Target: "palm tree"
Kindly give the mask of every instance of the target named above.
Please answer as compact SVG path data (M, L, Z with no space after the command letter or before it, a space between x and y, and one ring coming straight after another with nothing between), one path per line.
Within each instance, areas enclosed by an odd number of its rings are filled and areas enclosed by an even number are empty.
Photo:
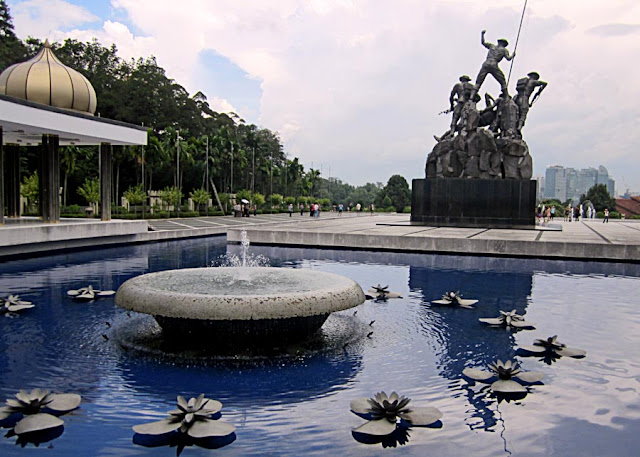
M306 177L309 183L308 185L309 187L309 191L311 196L316 196L314 195L316 188L317 184L320 178L320 171L316 169L310 168L308 172L306 173Z
M60 159L64 174L63 185L63 206L66 206L68 189L67 183L69 174L72 174L76 169L79 150L75 145L70 145L62 148L62 155Z

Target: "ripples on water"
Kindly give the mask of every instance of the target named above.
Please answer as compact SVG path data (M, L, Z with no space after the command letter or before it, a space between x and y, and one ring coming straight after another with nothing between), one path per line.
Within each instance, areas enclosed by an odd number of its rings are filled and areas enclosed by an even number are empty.
M174 407L176 395L194 396L202 392L223 402L222 419L237 426L237 441L217 451L190 447L182 455L356 455L378 455L391 450L355 442L350 431L364 421L348 411L350 399L392 389L410 397L414 405L435 406L443 412L442 429L416 428L409 431L403 455L470 455L585 456L634 455L640 444L638 394L640 379L640 312L635 304L640 270L633 265L336 251L250 247L250 255L267 257L275 267L308 268L341 274L356 280L365 290L378 282L403 295L403 299L367 303L337 316L337 322L356 322L357 332L326 329L322 349L269 358L235 361L157 354L120 347L118 337L131 322L144 316L129 317L108 297L88 303L73 302L65 291L91 284L100 289L114 290L128 278L151 271L209 266L223 255L238 256L238 247L227 248L223 239L213 238L99 250L8 262L0 265L0 294L17 294L37 305L17 318L0 318L0 398L8 398L21 388L48 387L58 392L79 392L85 399L79 410L65 416L65 432L44 452L51 456L90 455L175 455L175 448L146 448L132 444L132 425L163 418ZM547 377L522 400L498 403L482 384L471 385L459 375L464 367L482 367L494 359L515 358L515 346L557 334L563 343L588 350L586 359L561 359L549 366L533 358L517 358L525 368L543 371ZM533 331L508 332L479 325L478 317L493 317L501 310L515 309L538 327ZM460 290L466 297L480 299L474 310L430 306L429 302L449 290ZM0 456L24 455L27 450L14 446L14 439L0 438Z

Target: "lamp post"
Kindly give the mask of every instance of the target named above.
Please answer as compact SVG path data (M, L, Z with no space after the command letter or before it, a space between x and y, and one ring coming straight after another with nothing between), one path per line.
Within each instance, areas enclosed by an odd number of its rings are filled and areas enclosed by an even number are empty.
M179 141L180 137L179 134L179 130L176 130L176 182L176 187L180 189L180 184L179 179L180 175L179 170Z

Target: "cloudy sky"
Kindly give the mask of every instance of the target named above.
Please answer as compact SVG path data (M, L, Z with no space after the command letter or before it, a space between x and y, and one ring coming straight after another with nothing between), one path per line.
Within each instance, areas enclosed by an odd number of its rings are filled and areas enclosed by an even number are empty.
M444 133L451 119L438 113L447 108L450 89L462 73L475 77L487 53L480 43L480 30L487 29L486 41L495 43L499 37L508 39L513 52L524 0L230 0L8 0L18 37L32 36L55 41L71 37L84 41L97 37L103 45L116 44L122 57L156 56L159 64L192 94L199 90L207 95L212 106L219 111L234 111L247 121L280 133L289 157L298 156L305 165L320 169L324 177L336 177L353 184L388 180L392 174L403 174L407 179L424 177L425 158L435 143L432 135ZM632 82L640 55L640 2L634 0L529 0L512 70L510 89L514 94L515 80L535 69L549 85L529 114L524 133L534 159L534 174L542 175L549 164L578 168L606 166L620 190L640 191L640 85ZM489 76L482 89L498 96L500 86ZM510 62L500 64L505 74L509 73Z

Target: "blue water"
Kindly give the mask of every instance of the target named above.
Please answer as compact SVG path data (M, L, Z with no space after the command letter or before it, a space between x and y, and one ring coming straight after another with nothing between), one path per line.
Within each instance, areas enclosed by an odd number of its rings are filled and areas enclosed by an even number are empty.
M83 395L82 407L64 416L65 426L63 435L39 447L15 445L16 438L0 437L0 455L95 456L176 456L176 447L147 448L133 443L133 425L161 419L174 407L176 395L195 396L202 392L224 403L221 419L237 426L235 442L214 451L191 445L183 450L182 456L227 455L330 455L371 456L392 453L419 456L633 456L640 447L640 310L636 307L640 273L639 265L589 263L469 257L250 247L251 253L269 256L275 266L313 269L341 274L356 280L365 290L379 282L405 297L384 303L368 302L337 317L370 328L373 334L354 338L343 348L338 334L327 340L327 350L274 359L240 363L199 359L183 361L124 349L117 343L120 330L144 317L127 315L108 297L89 303L77 303L66 296L66 291L92 284L101 290L115 289L130 277L158 270L206 266L227 250L223 237L113 248L0 263L0 295L17 294L37 305L16 318L0 318L0 399L7 399L20 389L44 388ZM349 411L349 402L355 397L370 396L383 389L412 397L413 406L435 406L443 412L442 428L413 428L400 443L364 444L355 440L350 431L364 422ZM472 385L461 377L463 367L481 367L498 358L518 360L525 369L542 371L546 378L522 400L498 402L481 384ZM515 356L515 346L557 334L566 345L587 350L586 359L563 358L552 364ZM500 310L516 310L536 325L536 330L512 332L484 327L476 319L496 316ZM428 304L448 290L460 290L465 297L480 299L474 310L442 308Z

